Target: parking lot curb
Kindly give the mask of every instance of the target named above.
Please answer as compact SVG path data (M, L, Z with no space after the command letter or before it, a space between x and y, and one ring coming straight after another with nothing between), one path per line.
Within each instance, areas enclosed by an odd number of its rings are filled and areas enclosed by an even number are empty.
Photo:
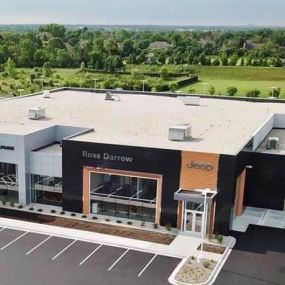
M170 284L175 285L212 285L215 281L228 258L231 253L233 248L234 248L236 241L235 237L229 236L231 237L228 237L230 241L223 254L221 258L216 265L207 281L206 281L202 283L191 283L181 282L176 280L175 277L179 271L183 266L188 259L188 256L187 258L183 258L182 260L175 269L170 276L168 280Z

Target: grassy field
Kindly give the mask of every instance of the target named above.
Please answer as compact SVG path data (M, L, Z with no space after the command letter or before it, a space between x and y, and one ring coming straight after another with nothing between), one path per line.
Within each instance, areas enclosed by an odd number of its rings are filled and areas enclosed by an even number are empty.
M199 82L180 89L183 92L188 92L190 88L195 89L196 93L202 93L200 94L208 93L209 86L213 86L215 89L215 94L227 95L226 94L227 87L234 86L238 89L237 96L245 96L247 92L252 89L257 89L261 91L261 97L269 97L269 92L271 87L280 87L281 91L280 98L285 98L285 68L281 68L243 67L193 67L196 73L199 77Z
M281 87L281 93L280 98L285 98L285 68L242 67L213 67L199 66L167 65L170 72L187 72L199 75L199 82L182 88L179 91L188 93L192 89L191 93L208 94L208 90L211 85L215 88L215 94L226 95L227 87L234 86L238 89L237 96L245 96L247 92L252 89L257 89L261 91L261 97L269 97L269 92L271 87ZM83 85L89 81L89 87L93 87L102 88L104 82L110 80L118 81L128 79L130 75L121 75L98 73L79 73L79 69L54 69L53 75L48 78L44 78L44 88L53 88L57 86L65 86L68 81L76 82L80 86L87 87ZM17 69L17 79L8 78L0 74L0 95L5 96L11 96L11 94L19 95L19 89L24 89L23 94L33 93L42 90L41 82L42 80L34 69ZM159 72L162 66L139 65L128 65L126 69L130 71L135 69L141 72ZM32 82L30 78L32 73L37 75L36 80ZM151 83L155 78L141 77L145 80ZM174 78L170 78L167 82L178 80Z

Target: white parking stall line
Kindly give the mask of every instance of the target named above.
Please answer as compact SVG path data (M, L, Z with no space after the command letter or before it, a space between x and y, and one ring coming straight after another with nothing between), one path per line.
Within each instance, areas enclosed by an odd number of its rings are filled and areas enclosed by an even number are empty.
M153 261L156 257L157 255L156 253L147 264L141 271L138 275L139 278L143 273L149 266Z
M77 239L74 240L62 250L51 259L52 260L54 260L64 252L76 242L77 242Z
M48 236L47 238L42 241L29 251L25 254L28 255L31 253L43 244L51 238L53 236Z
M103 246L103 244L100 244L97 248L93 250L90 254L79 263L79 266L83 265L89 258Z
M15 242L23 237L30 232L28 231L26 232L25 232L10 242L4 246L0 249L2 251L3 250Z
M108 269L109 272L123 257L127 254L130 249L128 249L113 263Z
M6 228L4 227L0 229L0 232L4 230Z

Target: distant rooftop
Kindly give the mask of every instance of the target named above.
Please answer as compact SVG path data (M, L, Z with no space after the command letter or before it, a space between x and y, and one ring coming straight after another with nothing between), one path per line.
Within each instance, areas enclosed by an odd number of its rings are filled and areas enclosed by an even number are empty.
M42 95L37 95L0 101L0 133L17 134L21 135L30 133L50 126L59 125L78 126L92 128L96 131L70 138L70 140L158 148L230 154L236 154L247 144L256 130L270 117L275 113L285 113L285 104L279 103L256 103L243 101L221 100L201 98L199 106L186 105L179 99L174 97L154 95L120 94L120 101L105 101L105 94L76 90L62 90L50 94L50 98L43 98ZM180 123L190 123L192 138L188 141L179 142L168 140L168 133L169 127ZM46 118L41 120L30 120L27 115L30 108L39 106L45 108Z

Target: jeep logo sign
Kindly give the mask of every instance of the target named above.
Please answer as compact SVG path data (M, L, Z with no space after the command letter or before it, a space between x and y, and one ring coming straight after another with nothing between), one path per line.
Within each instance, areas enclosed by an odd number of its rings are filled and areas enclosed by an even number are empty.
M188 165L187 163L187 167L196 169L203 170L209 172L207 171L212 171L214 167L212 164L208 163L204 163L192 160Z

